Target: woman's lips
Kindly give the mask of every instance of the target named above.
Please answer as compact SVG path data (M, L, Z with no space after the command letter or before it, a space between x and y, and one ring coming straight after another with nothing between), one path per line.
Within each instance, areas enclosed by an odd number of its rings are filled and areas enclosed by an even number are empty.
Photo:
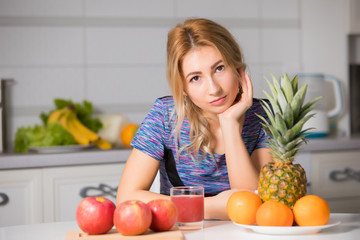
M220 105L225 102L226 98L226 96L219 98L214 100L210 102L210 104L216 106Z

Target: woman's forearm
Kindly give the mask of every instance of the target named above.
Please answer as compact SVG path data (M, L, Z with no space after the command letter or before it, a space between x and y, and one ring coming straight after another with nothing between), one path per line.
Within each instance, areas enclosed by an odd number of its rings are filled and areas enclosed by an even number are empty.
M256 189L258 182L258 174L259 174L251 160L251 159L241 135L242 128L240 124L230 124L227 126L222 128L225 146L225 152L228 174L230 184L231 188L244 189Z
M234 192L239 191L239 189L233 189L227 190L222 192L215 196L205 198L204 207L205 207L204 211L205 215L205 219L212 219L227 220L229 219L226 208L227 203L229 198Z
M204 218L207 219L214 219L227 220L228 218L226 211L226 202L228 201L223 200L223 201L215 199L217 198L215 197L207 197L205 198L204 207Z

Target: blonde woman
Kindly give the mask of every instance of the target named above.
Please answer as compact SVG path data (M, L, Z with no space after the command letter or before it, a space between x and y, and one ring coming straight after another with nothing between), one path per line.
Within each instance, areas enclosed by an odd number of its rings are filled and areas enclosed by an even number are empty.
M157 99L138 131L132 142L133 150L128 159L118 187L117 203L131 199L138 199L146 202L152 199L161 198L169 198L169 191L172 186L195 185L202 185L205 190L205 219L227 219L226 208L227 200L231 193L240 189L256 189L260 170L263 165L272 160L269 150L265 144L268 137L264 131L256 114L266 117L259 102L253 98L252 84L249 75L245 73L245 66L240 48L227 29L210 20L204 19L190 19L172 29L168 34L167 51L167 77L173 95ZM150 193L149 189L160 168L160 177L161 193Z

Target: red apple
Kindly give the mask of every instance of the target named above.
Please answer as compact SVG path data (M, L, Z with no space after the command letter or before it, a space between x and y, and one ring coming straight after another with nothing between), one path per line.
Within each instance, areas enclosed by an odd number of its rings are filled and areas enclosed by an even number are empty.
M171 229L174 225L176 223L177 215L177 210L175 205L172 201L165 199L154 199L147 203L147 204L150 208L152 212L152 222L150 228L154 231L167 231Z
M152 219L151 211L149 207L144 202L137 200L129 200L119 204L116 208L114 214L114 224L116 228L121 234L126 236L139 235L145 232L150 226Z
M108 232L113 226L113 217L115 209L115 204L107 198L101 197L85 197L79 204L77 208L76 214L76 218L78 225L82 231L91 235L96 234L102 234Z

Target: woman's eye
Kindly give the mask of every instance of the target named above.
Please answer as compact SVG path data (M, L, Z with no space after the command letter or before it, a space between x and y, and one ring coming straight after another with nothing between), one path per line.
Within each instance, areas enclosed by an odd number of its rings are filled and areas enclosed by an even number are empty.
M199 76L195 76L191 78L190 81L191 82L195 82L199 80Z
M225 66L223 65L219 65L221 66L216 67L216 72L222 72L220 71L224 70Z

